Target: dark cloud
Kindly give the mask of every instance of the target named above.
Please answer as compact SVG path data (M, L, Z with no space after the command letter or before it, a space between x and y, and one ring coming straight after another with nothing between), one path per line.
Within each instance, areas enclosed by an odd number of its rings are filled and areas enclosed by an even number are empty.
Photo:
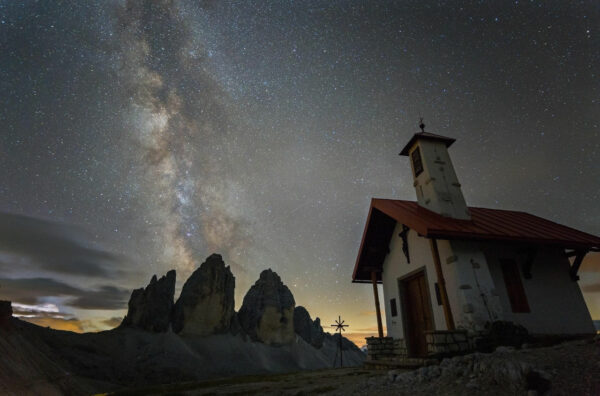
M89 246L82 238L83 232L75 227L28 216L8 213L0 213L0 253L28 259L39 269L52 272L93 277L114 277L117 272L119 257L106 251ZM10 261L5 259L0 263L0 267L8 268Z
M126 307L126 303L129 296L130 292L127 290L112 286L101 286L98 290L84 291L81 295L67 304L73 307L85 309L121 309Z
M16 279L4 278L0 278L0 298L25 304L37 304L40 298L52 296L55 297L66 297L80 294L81 290L63 282L48 278L20 278Z
M49 278L19 278L15 279L5 278L0 278L0 299L4 299L25 304L38 304L43 298L52 297L67 297L65 305L82 309L121 309L125 308L129 292L128 290L106 285L93 290L84 289L72 286L66 283Z

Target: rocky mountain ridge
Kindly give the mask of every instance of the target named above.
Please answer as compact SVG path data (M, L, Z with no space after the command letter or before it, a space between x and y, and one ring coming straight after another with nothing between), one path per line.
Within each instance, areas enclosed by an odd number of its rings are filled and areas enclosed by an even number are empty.
M239 312L235 312L234 305L235 278L219 254L212 254L191 275L185 282L178 300L174 302L176 274L174 269L158 280L155 274L147 287L134 290L129 301L127 314L121 324L120 328L133 328L156 333L162 333L170 330L180 335L205 336L221 334L241 334L248 337L253 341L275 346L291 344L297 335L309 344L318 349L322 347L325 336L318 317L313 321L305 308L301 306L295 307L295 298L276 272L269 269L263 271L259 278L246 294Z
M94 333L76 333L41 327L12 317L11 302L0 302L0 394L66 394L83 395L120 389L127 387L195 381L232 376L314 370L334 367L339 361L339 335L324 333L318 317L313 321L306 309L296 305L293 295L277 274L270 269L264 271L245 296L239 312L234 311L235 278L220 256L213 254L186 280L178 300L174 301L176 273L171 271L159 278L155 275L146 287L134 290L129 301L127 315L116 329ZM360 366L367 356L351 342L343 337L341 344L344 351L344 366Z
M186 281L182 289L181 294L174 306L173 315L173 331L177 333L203 336L228 332L231 328L231 324L235 315L234 308L234 301L235 279L229 267L225 265L220 255L213 254L197 269L190 276Z
M122 323L122 326L138 328L154 332L163 332L168 330L171 323L171 319L173 306L173 297L175 289L176 272L172 270L158 280L155 274L146 288L135 289L132 293L128 305L128 312Z

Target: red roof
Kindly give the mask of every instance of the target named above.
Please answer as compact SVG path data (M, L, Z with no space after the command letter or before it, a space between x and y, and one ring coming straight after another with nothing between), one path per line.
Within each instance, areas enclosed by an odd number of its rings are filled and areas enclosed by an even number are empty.
M540 245L554 245L571 249L600 250L600 238L524 212L470 207L471 220L462 220L445 217L420 206L415 202L411 201L380 199L372 199L370 209L353 275L353 282L370 281L370 269L382 266L396 222L403 224L416 231L422 236L428 238L499 241Z

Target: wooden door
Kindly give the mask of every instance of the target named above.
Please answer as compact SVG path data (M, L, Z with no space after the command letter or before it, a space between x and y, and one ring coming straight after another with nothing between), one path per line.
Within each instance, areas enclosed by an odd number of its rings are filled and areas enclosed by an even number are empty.
M424 331L433 330L433 325L431 304L424 271L423 271L402 281L402 286L404 297L405 323L406 338L409 354L414 357L427 355L427 348Z

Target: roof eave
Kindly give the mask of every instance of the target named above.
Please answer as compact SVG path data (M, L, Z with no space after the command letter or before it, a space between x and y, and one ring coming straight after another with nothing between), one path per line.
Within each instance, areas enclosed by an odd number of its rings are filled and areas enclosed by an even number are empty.
M404 156L408 156L411 148L415 144L417 140L422 139L420 140L440 141L445 143L446 147L450 147L456 140L456 139L438 135L431 134L434 136L424 136L417 133L413 135L413 136L401 151L399 155Z
M489 241L492 242L505 242L525 244L544 245L559 246L568 249L576 249L595 250L600 248L594 244L579 243L566 240L552 239L513 237L502 235L484 235L465 232L449 231L429 229L425 237L430 238L456 240L456 239L469 240Z
M355 263L355 264L352 277L352 282L354 283L356 279L361 258L367 232L371 218L371 216L373 208L374 198L372 198L371 201L368 215L363 232L362 239L361 237L361 242Z
M365 279L355 279L357 280L352 280L352 283L363 284L368 284L372 283L372 280L370 278L369 280ZM377 284L381 284L383 283L382 280L377 280L376 282Z

